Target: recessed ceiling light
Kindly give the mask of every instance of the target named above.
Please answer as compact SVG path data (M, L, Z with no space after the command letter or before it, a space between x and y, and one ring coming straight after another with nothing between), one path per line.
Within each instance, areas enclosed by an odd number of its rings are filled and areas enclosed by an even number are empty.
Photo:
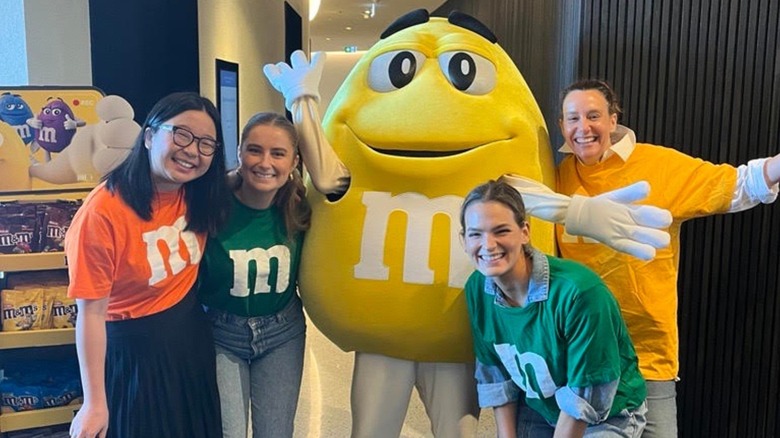
M309 21L313 21L317 14L320 7L321 0L309 0Z
M350 31L352 30L352 27L351 26L347 26L346 28L345 26L345 30Z

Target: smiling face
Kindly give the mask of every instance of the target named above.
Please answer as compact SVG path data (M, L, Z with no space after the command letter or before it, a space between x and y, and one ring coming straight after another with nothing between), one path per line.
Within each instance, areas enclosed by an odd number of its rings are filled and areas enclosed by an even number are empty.
M243 182L239 189L244 194L249 196L241 199L252 199L257 200L260 208L268 207L279 189L290 180L290 175L298 163L299 158L293 147L292 139L284 129L270 125L257 125L251 129L245 139L239 147L240 172Z
M66 103L59 99L53 99L44 106L38 116L44 126L62 126L68 118L72 120L75 118L73 113L69 106Z
M20 96L7 93L3 93L0 97L0 120L4 121L10 125L19 125L25 123L27 119L31 118L33 114L29 106Z
M339 156L352 171L381 171L400 179L419 176L426 180L471 169L476 161L489 168L483 171L494 177L506 169L538 179L547 179L539 170L552 162L544 121L529 88L511 59L501 47L472 31L433 16L428 23L404 29L382 40L362 56L333 99L323 123L327 136Z
M474 361L463 286L474 267L460 247L460 224L456 221L463 198L474 186L511 172L552 186L555 179L551 148L542 115L524 79L504 49L466 23L433 16L430 21L394 30L363 54L330 103L322 124L328 141L350 174L349 189L338 201L329 200L310 187L308 194L312 207L312 228L307 232L300 274L300 291L306 302L308 315L329 338L345 350L363 351L415 361L458 362ZM534 244L543 251L554 252L554 226L540 221L532 224Z
M465 228L464 233L464 245L467 254L478 271L487 277L493 278L505 283L509 283L520 278L519 274L525 272L526 266L526 260L523 245L530 243L530 231L527 223L517 224L513 211L505 205L496 201L470 203L464 213Z
M179 189L181 185L204 175L210 167L213 157L201 155L198 151L197 140L185 147L179 147L173 141L173 133L163 129L147 128L144 134L145 146L149 151L151 173L155 188L159 191L171 191ZM185 128L193 133L195 137L216 139L216 128L214 122L206 112L197 110L187 110L163 122L162 124Z
M560 122L561 131L566 143L583 164L590 165L597 164L604 154L611 146L610 134L615 131L617 124L617 114L610 114L607 100L601 92L593 89L587 90L573 90L565 96L562 106L562 118Z

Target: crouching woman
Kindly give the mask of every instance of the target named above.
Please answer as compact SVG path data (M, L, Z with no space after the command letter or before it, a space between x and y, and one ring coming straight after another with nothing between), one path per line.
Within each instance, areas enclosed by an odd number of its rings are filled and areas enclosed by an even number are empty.
M506 183L491 181L473 189L464 200L460 215L464 247L476 270L468 279L465 289L476 357L476 377L480 406L494 408L498 437L640 437L644 426L646 387L638 368L637 357L615 299L599 277L581 264L545 255L530 245L530 232L521 195Z

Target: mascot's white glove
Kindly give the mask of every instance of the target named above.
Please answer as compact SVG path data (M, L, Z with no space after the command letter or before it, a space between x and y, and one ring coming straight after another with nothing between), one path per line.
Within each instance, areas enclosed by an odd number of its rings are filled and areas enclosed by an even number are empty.
M652 206L632 205L632 203L647 198L651 186L644 180L631 185L593 197L573 195L566 214L565 224L567 233L592 238L606 244L616 250L627 253L643 260L652 260L655 256L657 248L664 248L670 244L670 234L662 230L672 224L672 217L669 211Z
M669 211L657 207L631 204L648 197L650 185L644 181L593 197L575 195L571 198L553 191L541 183L519 175L506 174L499 179L509 184L522 194L528 214L543 220L564 224L568 234L592 238L618 251L624 252L644 260L649 260L655 257L656 249L668 246L670 242L670 235L664 229L672 223L672 217Z
M319 85L326 57L325 52L314 52L310 64L304 52L297 49L291 56L291 66L283 62L275 64L266 64L262 70L274 88L284 96L286 108L291 112L293 102L302 96L312 96L318 103L320 98L319 91Z

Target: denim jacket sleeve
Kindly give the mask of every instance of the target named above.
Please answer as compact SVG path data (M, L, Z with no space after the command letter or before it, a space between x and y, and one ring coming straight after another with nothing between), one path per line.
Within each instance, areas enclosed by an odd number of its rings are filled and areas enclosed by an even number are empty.
M504 405L518 400L520 394L520 390L516 384L509 378L501 367L492 365L486 365L477 360L476 365L475 377L477 382L477 389L479 404L481 408L495 407Z

